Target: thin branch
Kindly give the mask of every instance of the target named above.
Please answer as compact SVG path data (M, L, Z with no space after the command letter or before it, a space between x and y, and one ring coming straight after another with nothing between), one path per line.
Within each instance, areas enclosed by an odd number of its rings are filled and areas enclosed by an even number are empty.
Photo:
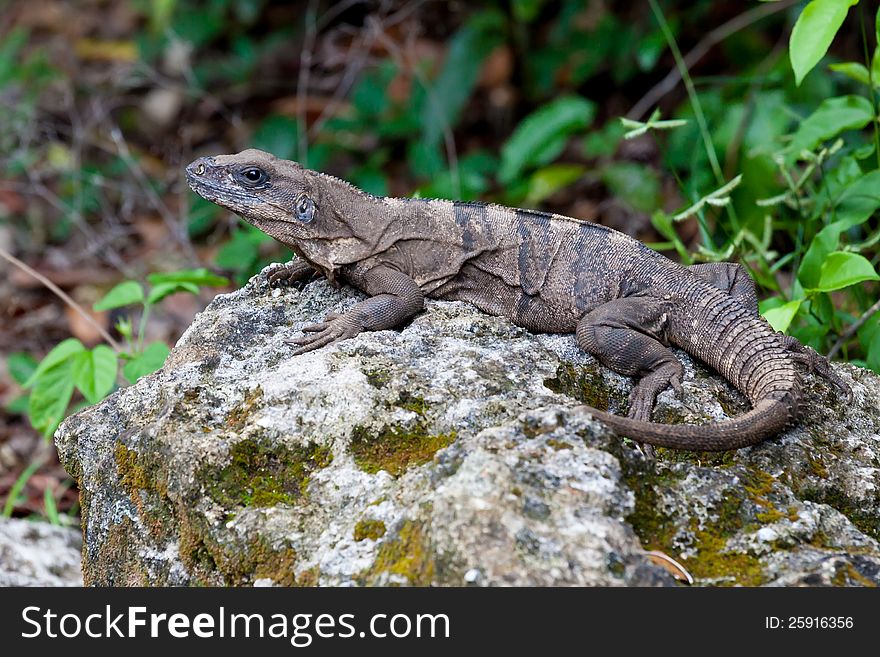
M112 346L115 351L122 352L122 347L104 328L97 323L91 315L49 279L32 268L11 254L0 246L0 256L8 261L39 281L81 316L89 324L96 329L105 341Z
M851 325L841 335L829 351L827 355L829 359L833 358L846 342L853 337L858 330L876 313L880 310L880 299L871 306Z
M750 26L766 17L789 8L801 0L783 0L773 3L766 3L745 12L735 17L711 31L702 39L683 58L684 65L689 69L704 56L716 45L735 33ZM673 67L666 77L649 90L632 108L626 116L634 120L639 120L663 97L674 89L682 79L680 67Z

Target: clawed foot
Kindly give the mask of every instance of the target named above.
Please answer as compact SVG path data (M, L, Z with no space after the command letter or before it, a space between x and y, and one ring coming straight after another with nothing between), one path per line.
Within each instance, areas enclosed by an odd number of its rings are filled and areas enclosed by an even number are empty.
M650 422L656 396L670 384L677 393L682 393L681 383L683 371L681 364L676 361L666 363L641 379L636 385L630 395L630 408L627 416L633 419L645 422Z
M633 419L645 422L652 422L651 416L657 395L667 387L671 385L679 395L682 391L682 382L683 368L678 361L666 363L643 378L637 383L630 395L630 408L627 416ZM652 445L645 443L637 443L638 448L649 459L654 459L655 451Z
M355 320L343 314L329 313L323 322L306 326L302 330L307 334L297 338L284 340L285 343L300 346L291 354L296 356L358 335L363 329Z
M833 370L828 359L811 348L792 341L788 346L792 359L805 365L810 372L817 375L835 387L844 397L844 402L849 403L852 399L852 390L848 384L838 375Z
M267 274L267 280L270 287L293 287L296 289L301 289L318 275L315 269L301 260L295 260L278 267Z

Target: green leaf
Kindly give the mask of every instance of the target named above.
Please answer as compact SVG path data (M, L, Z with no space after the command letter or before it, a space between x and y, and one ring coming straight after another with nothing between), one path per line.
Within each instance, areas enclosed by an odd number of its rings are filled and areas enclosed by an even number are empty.
M74 338L68 338L57 345L47 354L27 381L23 384L26 389L33 386L46 371L60 364L68 361L73 355L85 350L84 345L78 340Z
M797 299L773 308L768 309L763 312L764 317L776 331L785 332L788 328L799 309L803 300Z
M841 289L867 280L880 280L880 275L878 275L871 263L862 255L850 252L837 251L828 255L821 268L819 283L813 291L828 292Z
M797 278L805 288L814 288L818 285L820 270L828 255L838 248L840 235L851 228L867 221L880 206L880 170L874 170L845 185L844 190L837 199L834 211L837 220L826 226L815 235L801 263Z
M872 170L847 184L837 200L835 208L835 220L843 225L842 230L847 230L852 227L867 221L880 206L880 170Z
M534 164L543 164L559 155L569 135L590 125L595 115L595 105L588 100L575 96L564 96L542 107L523 119L502 147L499 178L502 183L510 183L526 168Z
M6 411L11 414L26 415L28 411L29 403L29 395L22 395L12 400L5 405Z
M537 204L580 178L586 170L585 166L572 164L559 164L545 167L538 170L531 176L526 202L532 205Z
M247 271L251 269L259 257L259 245L272 239L270 236L249 225L245 225L241 229L234 232L229 240L218 252L215 258L216 265L224 269L234 271Z
M147 278L150 283L156 285L162 283L188 283L213 287L217 287L229 285L230 281L226 278L212 273L205 268L199 268L191 270L183 270L172 272L163 272L150 274Z
M169 348L164 342L153 342L144 349L144 351L126 364L123 369L123 374L128 381L133 384L141 377L152 373L160 369L163 365L169 353Z
M844 130L861 129L873 119L873 110L870 100L861 96L849 95L825 99L813 114L803 120L793 137L788 152L789 162L794 162L803 150L812 151L821 143L834 137Z
M28 481L33 475L43 464L43 460L38 458L31 462L19 476L8 491L6 500L3 507L2 516L6 518L11 517L14 507L18 504L21 493Z
M92 306L95 311L103 311L143 302L144 298L143 288L140 283L133 281L124 281L113 288L100 300Z
M869 85L871 76L867 68L862 64L855 62L846 62L829 65L829 69L842 74L864 85Z
M105 345L98 345L91 351L78 352L71 360L73 382L76 387L83 395L90 404L94 404L104 398L112 390L117 372L117 358L115 352Z
M164 282L156 285L150 290L146 304L152 305L157 303L166 297L172 294L185 291L194 294L199 294L199 288L196 284L187 282Z
M7 369L13 380L21 386L24 386L28 379L33 375L37 368L38 362L30 355L23 352L12 352L7 359Z
M45 435L50 435L61 421L70 402L74 388L71 361L69 357L62 361L56 363L40 372L33 387L29 400L28 413L32 426Z
M50 523L57 526L61 526L61 523L57 507L51 486L47 486L44 490L44 507L46 516Z
M811 0L796 21L789 41L790 59L798 87L805 76L822 59L843 22L851 6L859 0Z

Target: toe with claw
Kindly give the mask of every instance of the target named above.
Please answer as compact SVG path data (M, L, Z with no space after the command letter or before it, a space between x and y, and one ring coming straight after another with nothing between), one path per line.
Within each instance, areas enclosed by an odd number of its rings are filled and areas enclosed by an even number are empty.
M302 329L305 334L301 337L285 340L285 343L299 347L292 355L300 355L319 348L354 337L360 333L363 329L357 321L343 314L329 313L322 322L306 326Z

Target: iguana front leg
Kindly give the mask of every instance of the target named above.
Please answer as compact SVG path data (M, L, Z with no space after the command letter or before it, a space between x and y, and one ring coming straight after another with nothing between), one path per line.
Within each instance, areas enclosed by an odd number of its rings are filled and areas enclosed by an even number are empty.
M631 393L629 415L633 420L650 421L655 399L658 393L670 385L677 391L681 390L682 365L667 346L665 337L669 300L647 296L640 296L614 300L600 306L584 316L577 325L576 334L579 345L609 368L624 375L641 377Z
M267 276L268 283L271 287L292 286L298 283L304 284L317 275L317 270L301 258L297 258L271 271Z
M377 331L396 327L423 309L424 299L422 291L411 277L386 265L379 265L367 270L361 270L357 265L345 272L345 277L372 297L355 305L342 314L332 313L326 316L323 322L304 327L305 335L284 342L300 346L292 355L298 355L337 342L354 337L363 331Z

